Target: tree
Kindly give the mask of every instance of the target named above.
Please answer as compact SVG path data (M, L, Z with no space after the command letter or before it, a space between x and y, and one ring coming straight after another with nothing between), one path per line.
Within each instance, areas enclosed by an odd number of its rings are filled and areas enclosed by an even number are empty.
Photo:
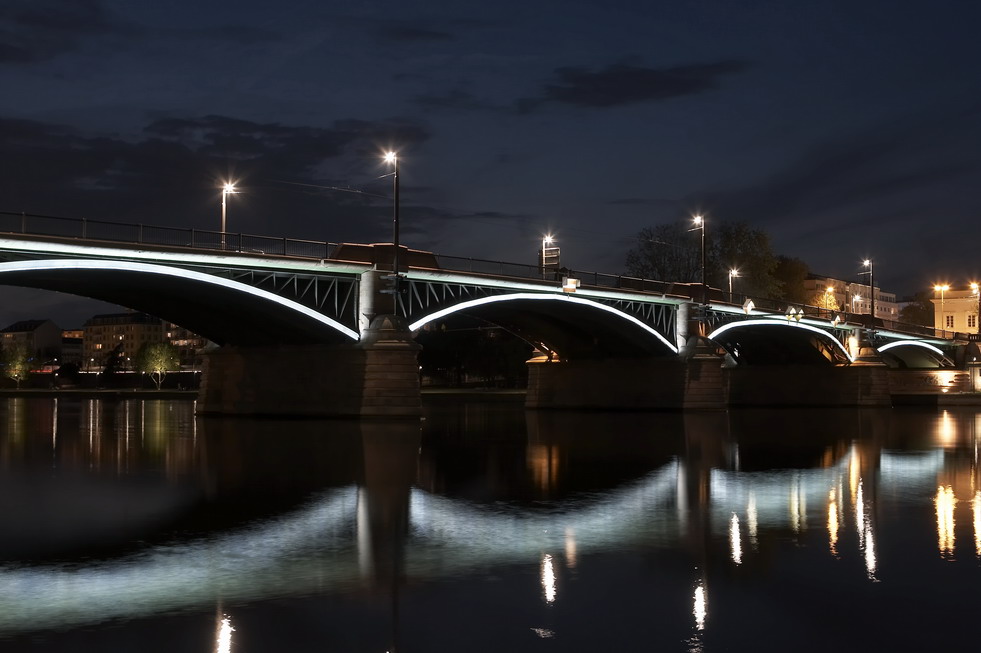
M158 391L168 371L179 370L179 359L177 350L168 342L157 342L155 343L144 343L137 352L136 359L137 369L148 374L155 384Z
M719 288L727 288L729 270L738 269L738 294L770 298L778 297L781 290L781 283L773 274L778 264L770 244L769 236L763 231L751 228L746 222L722 222L716 226L714 236L711 229L708 233L711 237L711 247L708 251L706 265L708 269L707 276L708 283Z
M27 347L24 343L19 343L4 349L2 353L2 360L4 368L4 375L14 380L18 389L22 380L27 378L29 371L29 364L30 360Z
M808 303L808 299L804 284L810 273L809 266L800 259L781 255L777 257L777 265L774 271L774 276L782 285L782 291L779 298L796 303Z
M690 225L678 222L643 228L636 236L637 242L636 246L627 252L625 261L628 274L641 278L673 282L700 282L701 264L700 241L697 234L689 233Z
M706 283L718 288L728 288L728 271L734 268L739 270L738 290L740 294L751 294L763 297L772 297L779 294L781 285L773 273L777 266L777 258L773 254L767 233L751 228L746 222L710 223L706 226ZM644 278L672 282L701 282L701 233L688 222L678 221L642 229L636 236L636 245L627 252L625 261L628 274Z
M825 310L836 311L841 309L835 297L834 293L829 293L825 291L815 291L805 303L811 306L815 306Z
M898 318L900 322L931 327L935 326L935 309L934 305L930 300L933 294L931 290L918 292L914 295L913 300L900 310Z

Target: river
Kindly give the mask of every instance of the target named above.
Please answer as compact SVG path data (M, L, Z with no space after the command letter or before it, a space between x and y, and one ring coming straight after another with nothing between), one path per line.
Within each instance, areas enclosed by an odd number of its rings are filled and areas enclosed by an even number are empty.
M674 413L527 412L514 396L428 395L422 421L275 420L195 417L193 401L0 397L0 505L4 519L0 573L0 651L434 652L449 651L956 651L976 648L975 598L981 582L981 481L977 462L981 417L972 409L788 409Z

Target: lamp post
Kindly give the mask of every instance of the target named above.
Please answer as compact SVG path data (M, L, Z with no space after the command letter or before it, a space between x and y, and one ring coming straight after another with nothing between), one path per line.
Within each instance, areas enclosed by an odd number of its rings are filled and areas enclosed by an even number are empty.
M941 316L942 332L945 333L946 329L946 320L944 302L944 292L950 289L949 284L938 284L934 286L935 293L936 291L940 291L941 300Z
M870 329L870 335L874 337L875 329L875 303L874 280L874 267L873 260L870 258L863 261L863 265L868 268L870 296L870 312L871 316Z
M705 275L706 271L705 246L705 221L702 215L697 214L692 217L696 226L691 230L698 230L701 232L700 236L701 244L700 248L701 252L701 275L702 301L703 305L707 303L707 292Z
M826 289L825 300L825 307L829 312L829 317L832 311L832 301L834 301L834 287L829 285Z
M400 247L399 238L399 206L400 202L399 195L399 166L397 152L390 151L385 154L385 162L394 165L393 178L394 210L393 215L393 273L395 281L394 289L398 294L399 268L399 251Z
M227 195L237 193L234 183L229 182L224 184L222 190L221 213L221 222L220 226L221 242L221 248L224 249L226 242L226 201Z
M739 277L739 270L734 268L729 270L728 274L729 290L729 296L730 304L733 300L733 283L732 281L734 277Z

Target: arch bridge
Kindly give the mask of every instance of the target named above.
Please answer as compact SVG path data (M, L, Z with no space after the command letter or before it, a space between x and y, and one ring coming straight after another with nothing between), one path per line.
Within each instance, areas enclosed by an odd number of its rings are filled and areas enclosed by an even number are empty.
M733 366L814 364L846 367L861 357L860 334L867 332L863 323L826 319L818 309L799 307L788 317L783 306L743 307L713 289L707 304L701 304L701 287L569 270L544 272L536 266L443 256L402 248L400 275L392 275L392 244L360 245L20 214L0 213L0 283L71 293L125 306L179 324L222 346L210 367L223 370L246 369L245 375L260 376L291 348L308 365L310 350L319 364L344 369L351 366L360 395L348 399L361 404L338 412L397 414L418 409L418 380L411 334L457 314L469 316L503 327L537 347L551 362L622 365L642 361L674 362L694 355L701 334ZM959 341L890 324L876 327L875 339L884 360L896 367L949 365ZM219 406L232 402L244 407L249 396L213 375L206 390ZM394 384L412 385L398 398L367 379L372 364L383 366ZM410 406L383 406L393 398ZM364 408L374 392L375 409Z

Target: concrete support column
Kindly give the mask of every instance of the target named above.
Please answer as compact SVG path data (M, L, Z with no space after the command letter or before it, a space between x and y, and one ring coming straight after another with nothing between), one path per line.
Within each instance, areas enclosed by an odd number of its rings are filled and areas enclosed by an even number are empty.
M691 305L687 303L678 304L676 315L676 347L680 350L685 346L688 340L689 332L690 309Z

